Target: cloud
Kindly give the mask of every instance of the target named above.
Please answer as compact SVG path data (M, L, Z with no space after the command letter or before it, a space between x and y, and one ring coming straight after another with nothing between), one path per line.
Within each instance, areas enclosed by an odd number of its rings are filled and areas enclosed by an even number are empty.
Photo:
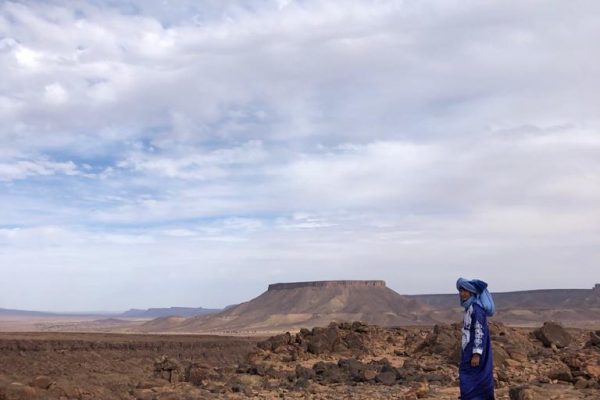
M363 278L365 269L400 291L443 291L456 275L483 275L505 290L525 286L506 272L552 273L539 286L588 286L599 256L600 148L598 115L600 73L595 66L600 26L596 2L569 4L482 2L311 1L86 1L75 3L53 0L44 2L10 1L0 4L0 237L0 264L24 269L0 288L6 306L17 307L31 275L41 276L34 286L39 295L23 306L114 308L153 305L224 305L244 300L262 290L268 281ZM159 295L150 288L160 285Z
M11 181L19 179L24 179L37 176L48 176L62 174L69 176L81 175L81 173L75 164L71 161L65 162L59 162L44 160L13 160L9 162L0 162L0 181Z

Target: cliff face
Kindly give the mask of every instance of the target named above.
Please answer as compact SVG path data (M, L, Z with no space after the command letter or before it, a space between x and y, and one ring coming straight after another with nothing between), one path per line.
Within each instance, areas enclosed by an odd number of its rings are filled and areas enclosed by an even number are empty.
M314 281L302 282L280 283L270 284L267 291L301 288L306 287L321 288L344 287L386 287L385 281L381 280L336 280L334 281Z

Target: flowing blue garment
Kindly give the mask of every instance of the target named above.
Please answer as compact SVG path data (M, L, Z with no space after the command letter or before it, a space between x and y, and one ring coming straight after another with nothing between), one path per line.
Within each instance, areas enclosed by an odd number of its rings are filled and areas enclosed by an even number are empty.
M465 312L462 335L462 349L461 360L459 368L459 373L461 400L494 400L493 359L492 350L486 313L478 303L474 302L468 308ZM478 367L471 367L471 359L474 353L480 354L480 362Z

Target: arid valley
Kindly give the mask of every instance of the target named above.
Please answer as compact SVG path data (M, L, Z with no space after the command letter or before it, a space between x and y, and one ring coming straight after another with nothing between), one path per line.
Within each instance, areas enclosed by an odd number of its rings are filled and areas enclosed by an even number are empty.
M206 399L321 400L600 400L600 1L280 0L0 0L0 400L202 400Z
M455 295L403 296L390 289L381 281L321 281L270 285L267 291L246 303L196 316L165 315L157 318L78 316L21 315L5 310L0 327L0 399L116 399L159 400L172 399L295 399L458 399L458 360L460 349L459 311ZM597 287L588 290L536 291L497 294L498 315L489 321L494 352L496 394L498 399L598 399L600 395L600 293Z

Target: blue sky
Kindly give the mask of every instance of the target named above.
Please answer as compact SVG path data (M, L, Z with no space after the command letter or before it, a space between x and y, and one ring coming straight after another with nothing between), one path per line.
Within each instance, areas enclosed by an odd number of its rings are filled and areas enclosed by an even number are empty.
M599 96L600 6L594 1L557 2L395 1L53 1L4 1L0 7L0 307L45 310L99 310L175 306L220 307L252 298L274 282L327 279L383 279L399 293L450 292L458 276L486 278L493 290L591 286L600 280L600 173Z

